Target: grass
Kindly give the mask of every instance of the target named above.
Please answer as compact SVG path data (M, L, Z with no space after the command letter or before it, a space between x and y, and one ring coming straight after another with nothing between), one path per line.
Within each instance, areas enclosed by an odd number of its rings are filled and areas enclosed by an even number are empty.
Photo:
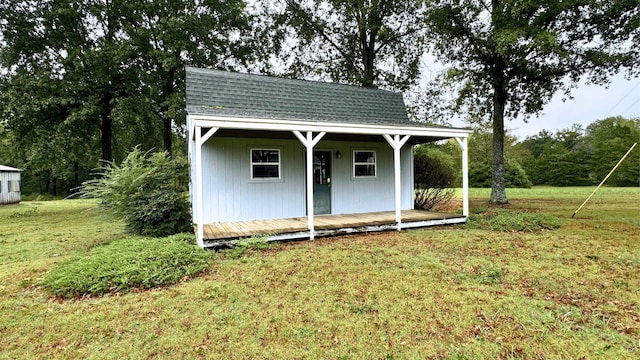
M56 265L101 245L123 238L122 225L102 219L85 201L56 201L0 207L0 358L105 358L334 359L435 359L533 358L640 359L640 207L640 189L604 188L574 218L570 217L593 188L546 188L508 191L511 204L495 208L485 204L486 190L472 190L472 209L491 211L539 212L557 218L561 228L541 231L494 231L464 226L323 239L285 244L259 251L248 249L236 258L224 252L215 255L209 273L178 284L157 289L76 300L56 300L36 285Z

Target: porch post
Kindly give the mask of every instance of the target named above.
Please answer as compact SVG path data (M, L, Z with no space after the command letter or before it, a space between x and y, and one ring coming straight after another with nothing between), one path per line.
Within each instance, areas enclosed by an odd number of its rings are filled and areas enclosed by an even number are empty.
M313 189L313 148L327 132L320 132L314 139L312 131L306 131L306 138L300 131L294 130L293 133L299 139L306 149L306 183L307 205L307 210L308 226L310 233L310 240L313 240L315 236L314 221L314 212Z
M397 230L400 231L401 229L401 160L401 149L403 145L407 142L410 137L408 134L400 138L400 135L394 135L393 138L387 134L383 134L384 137L394 150L395 193L395 219L397 226Z
M210 128L204 136L202 134L202 126L195 126L195 157L196 165L195 163L196 177L196 186L195 197L191 201L196 201L197 217L197 231L196 238L198 246L204 249L204 225L203 202L203 180L202 157L202 146L219 128Z
M191 119L189 115L186 116L187 136L187 157L190 161L189 166L189 178L195 177L194 169L192 159L194 149L193 149L195 141L195 137L194 130ZM194 191L194 185L193 181L189 181L189 195L190 201L193 201L194 195L193 197ZM193 205L192 210L193 212Z
M462 165L463 199L463 215L469 217L469 202L468 187L469 189L468 180L468 138L455 138L458 144L462 151Z

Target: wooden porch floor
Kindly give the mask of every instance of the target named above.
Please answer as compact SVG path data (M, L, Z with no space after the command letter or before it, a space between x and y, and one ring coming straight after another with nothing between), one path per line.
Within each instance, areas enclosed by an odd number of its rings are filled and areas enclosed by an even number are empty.
M229 222L219 222L206 224L204 228L204 240L208 242L218 242L257 235L270 235L274 240L281 239L292 239L309 237L306 217L296 217L298 218ZM395 229L395 212L390 211L354 214L322 215L315 215L315 228L318 236L346 233L378 231ZM448 213L440 213L417 210L402 210L402 229L466 222L466 218L460 215Z

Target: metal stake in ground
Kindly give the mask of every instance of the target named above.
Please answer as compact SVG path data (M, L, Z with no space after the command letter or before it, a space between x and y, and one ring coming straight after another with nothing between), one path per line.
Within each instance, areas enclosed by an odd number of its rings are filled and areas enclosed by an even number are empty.
M609 177L618 167L633 149L637 144L637 142L631 146L631 147L608 174L591 194L574 213L573 212L572 219L588 201L594 194L604 183Z

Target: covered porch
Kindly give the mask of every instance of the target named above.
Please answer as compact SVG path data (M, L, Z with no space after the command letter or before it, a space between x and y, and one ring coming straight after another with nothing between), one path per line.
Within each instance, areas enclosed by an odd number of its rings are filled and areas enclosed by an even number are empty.
M253 236L266 236L268 241L283 240L308 239L310 235L307 217L298 217L294 218L229 222L214 222L203 226L204 247L215 247L235 242L238 238L245 238ZM392 230L397 230L396 215L394 211L383 211L355 214L315 215L315 236L328 236L353 233L359 233ZM460 214L445 213L416 210L401 210L401 229L417 228L433 226L465 223L466 217Z
M377 125L343 125L287 122L273 120L236 118L231 125L227 119L206 115L188 115L190 134L189 151L195 153L194 159L191 197L194 204L194 221L198 245L202 247L215 247L223 242L232 243L234 239L256 235L272 234L268 240L307 239L313 240L317 236L326 236L349 233L389 230L401 230L409 228L460 223L464 223L469 213L468 196L467 130L446 128L426 128L418 126L396 127ZM303 192L280 194L280 198L305 198L306 216L297 217L283 217L276 220L253 220L233 221L217 220L211 216L205 220L204 199L205 189L204 163L214 168L216 161L203 162L203 149L209 140L224 139L231 135L237 136L239 132L246 137L258 133L264 139L287 141L290 137L300 142L304 161L300 162L302 169L286 179L299 179L304 183ZM390 207L394 211L356 212L338 212L328 215L316 214L314 191L317 185L314 181L314 156L318 143L325 138L329 141L348 143L348 139L377 139L391 148L390 186L382 190L391 196ZM461 150L462 174L462 215L457 215L409 210L402 200L403 189L401 164L405 158L401 156L403 149L409 150L408 158L412 159L412 145L450 138L455 139ZM411 182L404 189L413 192L413 181L411 176ZM371 192L371 201L382 194ZM331 157L337 157L338 152L328 151ZM225 189L219 189L217 193L224 193ZM407 172L413 172L409 164ZM240 137L235 137L234 141L239 142ZM360 182L361 187L366 183Z

